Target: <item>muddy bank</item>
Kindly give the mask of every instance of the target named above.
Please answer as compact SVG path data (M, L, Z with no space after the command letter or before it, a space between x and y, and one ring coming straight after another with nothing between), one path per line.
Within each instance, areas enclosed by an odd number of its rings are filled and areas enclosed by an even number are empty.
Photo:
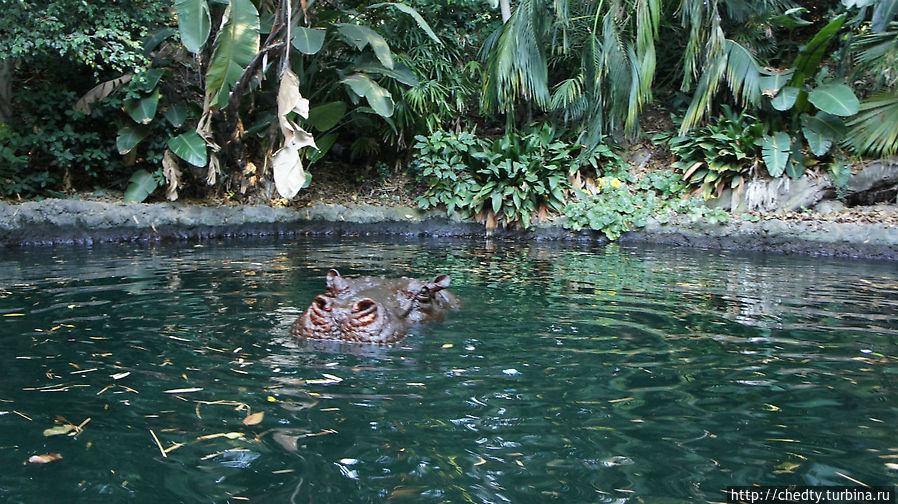
M94 243L187 240L256 236L339 235L375 235L440 236L484 238L487 233L483 225L447 217L440 211L422 211L407 207L353 206L315 204L301 209L277 208L262 206L192 206L180 204L122 204L72 200L45 200L18 204L0 203L0 247L44 245L90 245ZM768 219L755 222L732 220L726 224L696 223L683 216L668 223L650 222L645 228L623 234L622 243L648 242L682 246L750 250L788 253L898 260L898 227L876 223L831 222L823 220L799 221ZM557 221L539 224L530 230L496 230L495 238L546 240L585 240L606 241L601 233L567 231Z

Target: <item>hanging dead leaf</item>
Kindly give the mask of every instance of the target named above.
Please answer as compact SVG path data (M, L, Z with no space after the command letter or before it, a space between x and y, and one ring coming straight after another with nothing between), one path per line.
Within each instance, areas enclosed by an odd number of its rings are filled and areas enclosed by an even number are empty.
M243 419L243 424L247 426L257 425L257 424L261 423L264 417L264 412L258 412L247 416Z
M86 93L76 102L75 107L78 111L89 115L91 112L91 105L109 96L132 79L133 74L129 73L116 78L103 82L92 88Z
M294 142L287 142L285 146L278 150L272 157L272 167L275 184L279 194L286 199L290 199L295 196L305 183L306 176L302 166L299 154L299 150Z
M277 100L279 116L286 116L289 112L294 111L304 118L308 118L309 110L309 103L308 99L302 97L299 90L299 80L295 73L288 69L281 77Z
M63 458L60 454L55 452L48 453L50 454L35 455L31 456L28 460L29 463L45 464L59 460Z
M162 159L163 170L163 174L168 182L168 186L166 192L166 198L170 201L176 201L178 197L177 189L181 186L180 178L182 174L178 167L178 163L176 157L170 149L166 149Z
M207 185L211 186L216 184L217 179L217 175L221 173L220 170L220 163L216 153L213 152L209 154L209 162L207 175L206 180Z

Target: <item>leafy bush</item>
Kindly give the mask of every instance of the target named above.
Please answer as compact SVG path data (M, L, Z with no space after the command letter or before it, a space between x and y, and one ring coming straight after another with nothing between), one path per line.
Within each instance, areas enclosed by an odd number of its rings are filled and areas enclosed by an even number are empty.
M702 127L692 130L688 136L675 136L671 133L664 133L653 136L655 140L667 143L672 153L680 158L672 166L683 171L683 178L688 184L701 187L705 198L729 186L734 187L744 183L748 176L752 175L759 164L760 148L758 144L766 132L766 126L755 117L744 112L734 112L728 105L723 105L721 115L715 120Z
M578 198L567 205L563 212L568 219L564 222L564 227L578 231L585 228L603 232L608 239L614 241L624 232L645 226L649 218L653 217L662 222L667 222L672 213L687 214L693 221L702 220L711 223L719 223L728 221L729 214L719 208L712 209L705 206L702 199L697 197L681 198L684 190L688 187L680 175L669 169L648 174L638 181L628 184L615 177L608 176L600 178L592 193L578 191Z
M419 179L427 183L428 189L417 201L420 207L427 209L441 204L446 206L449 213L457 211L464 217L479 216L491 227L500 222L528 227L535 217L543 218L550 213L560 212L564 207L570 187L568 177L579 170L580 166L589 162L597 165L604 153L581 153L581 146L561 141L553 127L544 124L524 133L512 132L491 141L466 133L454 134L438 131L428 137L416 136L416 158L412 165Z

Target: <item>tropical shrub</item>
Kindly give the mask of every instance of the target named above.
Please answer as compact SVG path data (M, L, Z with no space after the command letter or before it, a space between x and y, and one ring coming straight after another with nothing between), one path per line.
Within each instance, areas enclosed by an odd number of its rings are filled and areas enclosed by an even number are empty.
M516 224L527 228L535 218L541 218L562 211L571 188L568 179L586 164L598 165L604 155L585 151L580 145L562 141L551 126L543 124L521 133L513 131L493 140L476 137L470 133L452 134L439 131L427 137L416 136L416 158L411 165L418 178L427 184L428 188L418 199L418 205L424 209L444 204L449 212L457 211L464 217L480 217L492 229L501 222L507 225Z
M721 115L700 128L695 128L686 136L675 136L671 132L658 134L653 137L656 141L666 142L670 149L679 159L673 163L673 167L682 171L683 180L687 183L700 188L704 197L709 197L729 187L739 187L758 171L761 150L758 144L766 133L766 127L763 122L743 111L736 111L724 104L721 108Z
M19 0L4 3L4 14L0 18L0 100L0 123L6 124L0 158L7 162L0 179L0 192L25 196L63 189L90 187L95 185L114 186L127 179L128 170L114 150L115 130L110 117L115 113L115 102L85 111L76 110L77 99L99 79L133 70L147 63L146 55L141 51L141 39L169 19L170 0L121 1L103 0L72 2L65 0Z
M564 214L567 218L564 223L565 228L577 231L585 228L600 231L611 241L617 240L624 232L645 226L650 217L666 223L674 213L687 215L694 221L702 220L713 224L727 222L730 214L719 208L711 209L705 205L702 198L696 196L683 198L687 186L681 175L670 169L648 173L641 179L627 183L613 176L603 176L589 192L576 191L576 198L565 207Z

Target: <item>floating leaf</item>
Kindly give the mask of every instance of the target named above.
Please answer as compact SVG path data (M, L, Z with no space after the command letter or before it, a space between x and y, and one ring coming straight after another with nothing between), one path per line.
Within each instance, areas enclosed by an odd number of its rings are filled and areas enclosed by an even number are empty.
M65 424L59 425L43 430L43 436L48 437L58 435L64 435L69 433L76 429L76 426L69 423Z
M247 426L257 425L257 424L261 423L264 417L264 412L259 412L249 415L243 420L243 424Z
M234 440L235 439L239 439L245 436L240 432L229 432L227 433L218 433L201 436L196 438L197 441L213 439L223 437Z
M59 460L63 458L59 453L52 452L48 454L36 455L31 456L28 460L29 464L30 463L44 464Z

